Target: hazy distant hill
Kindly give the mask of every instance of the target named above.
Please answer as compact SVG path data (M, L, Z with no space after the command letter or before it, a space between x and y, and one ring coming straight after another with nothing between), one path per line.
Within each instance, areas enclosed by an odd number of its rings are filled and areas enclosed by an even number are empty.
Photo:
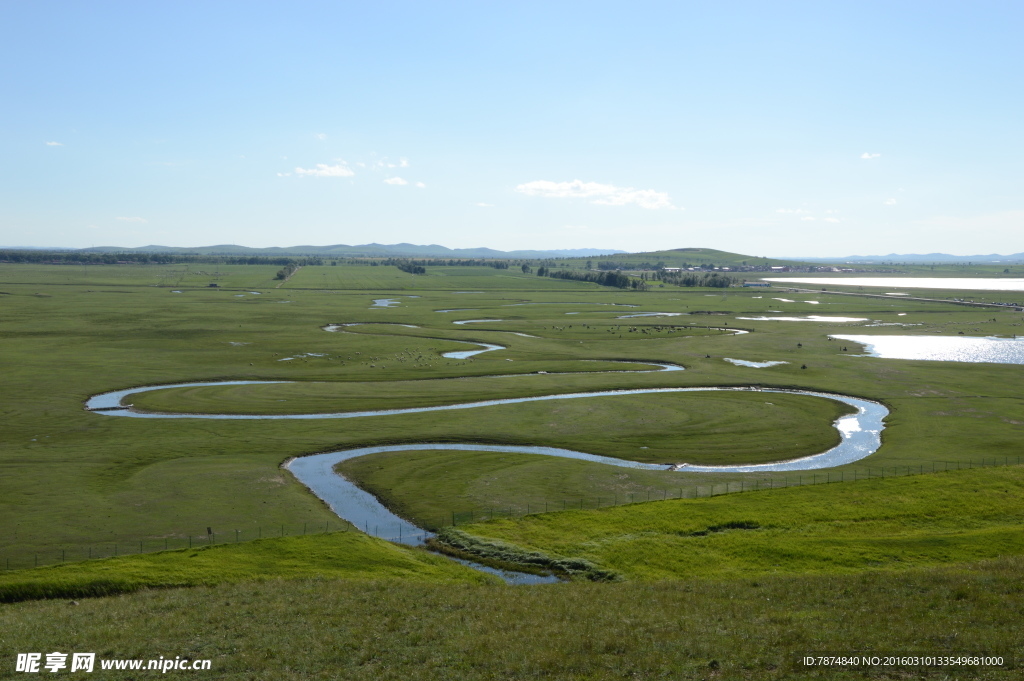
M867 256L855 255L833 258L802 258L803 261L838 263L972 263L976 264L987 263L999 263L1020 262L1024 261L1024 253L1005 255L996 254L960 256L941 253L919 254L893 254L886 255L873 255Z
M740 254L705 248L680 248L660 251L635 253L621 253L609 256L603 256L594 259L604 262L608 261L620 263L626 268L632 264L640 265L645 263L655 265L662 262L666 267L699 266L708 265L734 267L744 267L791 266L805 263L810 259L796 259L788 260Z
M208 255L305 256L342 257L353 256L472 258L525 259L583 257L594 257L624 252L616 249L574 249L503 251L486 248L451 249L440 245L420 245L405 243L388 245L372 243L352 246L343 244L324 246L314 246L308 245L285 247L253 248L235 245L221 245L187 248L153 245L134 248L110 247L95 247L77 250L81 252L108 253L125 253L129 252Z

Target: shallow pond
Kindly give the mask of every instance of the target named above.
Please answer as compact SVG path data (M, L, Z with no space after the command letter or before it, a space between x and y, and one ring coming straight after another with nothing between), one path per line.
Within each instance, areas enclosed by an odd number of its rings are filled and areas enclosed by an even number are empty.
M835 316L829 316L809 315L805 317L772 316L750 317L736 317L736 319L742 320L765 321L789 321L832 322L857 322L870 321L866 318L859 318Z
M484 343L464 341L453 341L454 342L465 343L482 347L483 349L447 352L442 354L443 357L453 359L464 359L489 351L505 349L505 346Z
M326 331L331 332L336 332L343 327L362 326L368 325L379 326L398 326L408 328L422 328L415 325L397 323L377 322L358 322L356 323L351 323L329 324L321 328Z
M864 344L867 355L884 358L983 363L1024 364L1024 338L1005 338L958 336L886 335L832 335L833 338Z
M615 317L621 319L645 317L664 317L681 316L689 313L671 312L645 312L641 313L637 313Z
M1024 291L1024 279L1014 278L916 278L891 277L844 277L840 278L765 278L763 281L785 283L798 283L822 287L835 286L860 286L894 288L912 288L958 290Z
M754 368L767 368L773 366L788 364L790 362L782 361L765 361L761 362L744 360L725 357L723 360L739 366Z

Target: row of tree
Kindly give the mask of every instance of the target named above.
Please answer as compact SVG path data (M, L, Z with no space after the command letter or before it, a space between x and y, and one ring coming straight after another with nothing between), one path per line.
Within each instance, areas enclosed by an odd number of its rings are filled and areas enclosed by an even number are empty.
M727 288L733 284L733 279L727 275L713 272L670 272L660 271L656 273L661 281L683 287L700 287Z
M324 265L323 259L318 257L295 258L280 256L276 257L260 256L220 256L148 253L92 253L33 250L0 250L0 262L37 264L104 265L129 264L141 265L150 264L218 264L241 265L288 265L294 263L300 266L309 265Z
M388 258L380 261L380 265L391 265L401 267L407 264L422 267L435 266L485 266L497 269L509 269L509 262L500 260L470 259L438 259L440 258L429 259Z
M614 271L598 272L571 270L552 270L542 265L537 271L537 276L546 276L552 278L596 283L600 285L614 287L622 289L630 288L638 290L646 290L647 286L644 281L632 278L627 275Z
M421 274L426 274L426 269L424 266L415 264L411 262L398 262L395 266L401 271L416 275Z

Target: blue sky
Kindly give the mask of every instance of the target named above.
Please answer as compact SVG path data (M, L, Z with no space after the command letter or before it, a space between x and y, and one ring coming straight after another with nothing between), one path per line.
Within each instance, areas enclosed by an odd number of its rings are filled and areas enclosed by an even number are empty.
M505 249L596 247L633 251L700 246L758 255L836 255L897 252L1006 253L1024 251L1023 4L1019 2L301 2L8 2L0 2L0 246L274 245L408 242Z

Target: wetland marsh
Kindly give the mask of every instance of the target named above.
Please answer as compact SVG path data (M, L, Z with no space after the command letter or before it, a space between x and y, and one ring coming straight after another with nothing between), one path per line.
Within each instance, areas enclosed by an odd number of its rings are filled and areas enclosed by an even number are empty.
M363 456L325 463L389 513L425 530L457 531L465 546L502 546L501 555L575 565L628 582L600 586L611 594L649 581L728 580L784 574L796 579L787 589L812 589L811 575L883 581L894 571L922 581L942 569L1002 574L973 560L1016 560L1021 554L1018 456L1024 427L1019 364L863 357L862 344L883 343L897 323L928 339L1010 338L1022 330L1022 313L902 297L820 297L828 313L793 324L763 318L808 302L783 303L760 290L677 288L631 291L481 268L459 268L458 287L439 267L417 276L378 268L304 267L278 289L271 266L221 266L217 288L175 266L93 268L88 280L62 267L0 265L5 394L0 503L5 519L2 556L18 564L108 540L122 546L214 532L227 537L281 525L327 527L341 522L290 470L320 454L362 450ZM296 562L289 537L239 544L251 569L231 571L228 553L214 553L193 578L183 577L175 551L3 573L2 593L92 593L191 583L224 590L251 577L408 580L469 582L487 578L414 547L395 548L359 530L357 518L315 551L352 551L361 558L325 572L320 558ZM887 409L877 452L815 471L772 470L772 465L828 451L844 437L833 424L847 417L847 405L799 393L843 394ZM558 590L553 602L578 603L584 584L533 587ZM132 394L133 411L87 411L84 406L111 408L133 386L153 389ZM449 313L469 298L475 323L454 325ZM548 449L582 453L578 459L544 455ZM164 412L157 418L115 418L144 411ZM601 457L656 467L608 465ZM645 316L620 319L623 305ZM400 304L368 309L383 299Z

